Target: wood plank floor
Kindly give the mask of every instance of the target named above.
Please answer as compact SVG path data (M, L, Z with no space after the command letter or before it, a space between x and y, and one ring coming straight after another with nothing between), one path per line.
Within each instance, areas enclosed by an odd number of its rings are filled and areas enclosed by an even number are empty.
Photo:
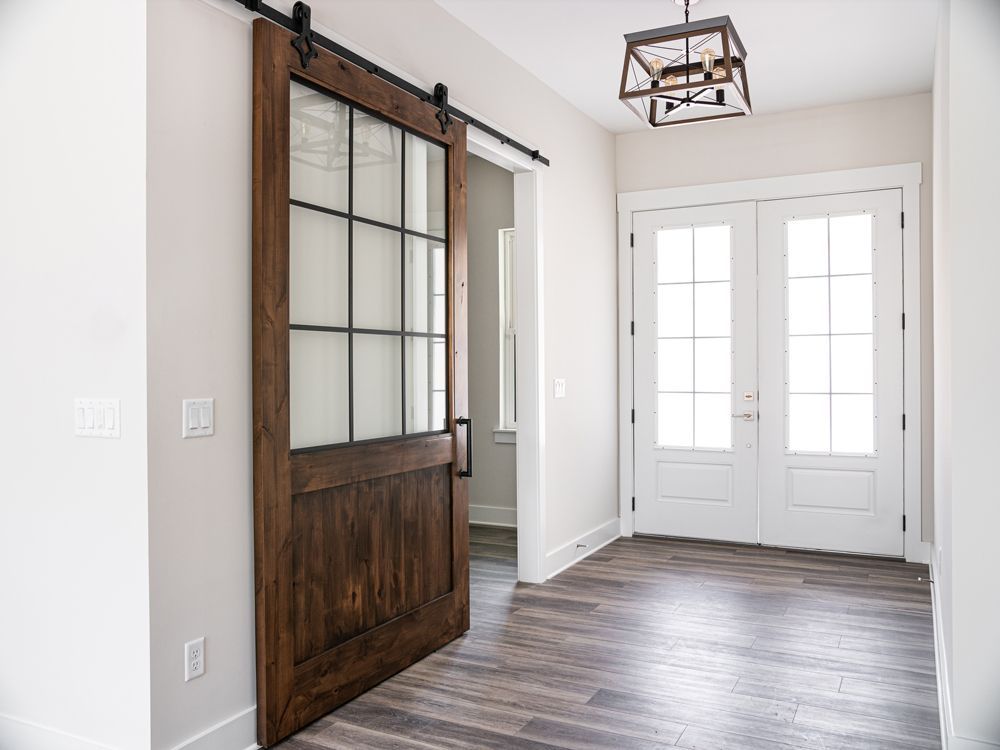
M330 748L694 748L700 750L753 750L792 748L835 750L916 750L940 748L931 616L926 567L882 560L711 543L635 538L618 540L543 585L516 585L514 530L472 528L472 628L466 635L280 744L282 750L324 750Z

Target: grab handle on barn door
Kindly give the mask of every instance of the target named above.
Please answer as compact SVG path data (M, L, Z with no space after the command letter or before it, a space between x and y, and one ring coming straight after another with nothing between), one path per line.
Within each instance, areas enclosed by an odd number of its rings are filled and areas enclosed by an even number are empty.
M466 427L467 457L466 468L459 471L459 477L473 477L473 421L471 417L461 417L456 420L457 425Z

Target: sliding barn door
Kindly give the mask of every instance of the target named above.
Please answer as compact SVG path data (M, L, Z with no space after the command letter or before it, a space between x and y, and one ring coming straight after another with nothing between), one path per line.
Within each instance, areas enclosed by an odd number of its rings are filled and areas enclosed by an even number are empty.
M454 121L444 133L432 107L323 50L304 69L290 32L260 19L254 24L253 331L255 556L259 741L270 745L457 637L469 626L467 488L461 474L467 458L466 428L459 419L467 414L465 125Z

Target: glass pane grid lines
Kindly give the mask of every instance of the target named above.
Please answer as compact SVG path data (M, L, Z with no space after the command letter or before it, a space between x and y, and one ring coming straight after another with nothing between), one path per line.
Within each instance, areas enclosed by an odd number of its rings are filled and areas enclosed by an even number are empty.
M785 449L788 454L861 456L877 456L875 395L877 384L875 366L877 313L874 304L877 281L874 275L874 214L868 211L786 219L785 223Z
M290 271L290 366L291 448L293 453L401 437L447 433L447 330L446 149L293 79L291 92ZM342 236L327 227L325 234L306 226L308 216L323 216L346 225L346 269L323 262L325 253L334 251L329 238ZM323 301L346 297L345 318L324 311L342 309ZM323 337L337 346L313 343L305 350L302 336ZM309 305L295 299L300 290L310 292ZM317 117L327 110L336 110L337 117ZM309 154L308 161L296 157L300 152Z
M654 265L656 298L655 404L656 446L660 448L725 451L732 450L732 349L731 226L719 223L659 229L656 234Z

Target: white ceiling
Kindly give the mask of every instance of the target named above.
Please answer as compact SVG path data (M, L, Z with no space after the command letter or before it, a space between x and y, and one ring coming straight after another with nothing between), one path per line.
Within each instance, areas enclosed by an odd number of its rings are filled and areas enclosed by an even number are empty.
M766 113L929 91L931 87L939 0L702 0L691 7L691 20L729 14L747 50L748 81L755 113ZM613 132L639 131L646 126L617 99L624 54L624 34L683 22L683 10L670 0L435 0L441 7L553 88L582 111Z

